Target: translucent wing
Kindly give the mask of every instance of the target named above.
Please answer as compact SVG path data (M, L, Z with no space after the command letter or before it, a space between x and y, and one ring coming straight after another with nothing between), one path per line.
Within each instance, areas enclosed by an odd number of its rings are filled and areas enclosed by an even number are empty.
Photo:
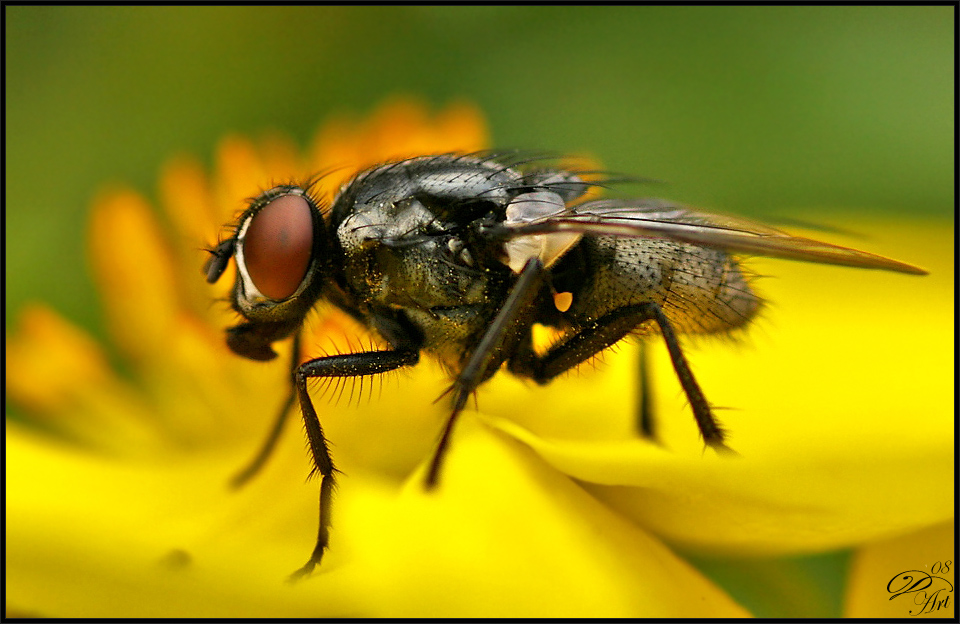
M492 233L511 240L519 237L558 234L600 235L666 239L738 253L751 254L786 259L872 269L879 269L918 275L928 274L923 269L881 256L790 234L750 220L695 211L658 199L643 199L627 200L608 199L588 202L550 214L518 222L508 220L497 227Z

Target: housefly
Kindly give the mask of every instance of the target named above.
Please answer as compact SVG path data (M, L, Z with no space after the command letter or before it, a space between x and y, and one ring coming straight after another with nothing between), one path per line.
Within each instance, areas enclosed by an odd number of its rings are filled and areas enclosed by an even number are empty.
M725 333L749 322L761 304L735 254L748 254L923 275L924 270L883 257L788 234L751 221L700 212L660 199L587 199L588 190L605 182L587 181L586 173L487 154L448 154L405 159L364 170L342 187L327 211L308 185L279 185L252 199L228 238L214 248L205 267L208 283L219 280L232 256L238 268L230 302L243 321L225 331L227 344L234 353L257 361L275 358L271 343L293 336L292 392L262 452L236 482L247 480L267 458L294 399L299 402L315 470L321 474L319 532L311 558L296 574L309 574L326 550L335 472L318 415L308 392L308 379L373 375L417 364L423 352L436 359L451 373L450 411L428 470L426 487L434 486L458 416L471 393L505 365L511 373L544 384L632 334L658 329L706 445L725 451L724 436L679 344L678 333ZM300 330L306 315L321 299L332 303L380 336L388 348L324 356L299 364ZM561 337L543 352L535 350L531 336L534 323L555 328Z

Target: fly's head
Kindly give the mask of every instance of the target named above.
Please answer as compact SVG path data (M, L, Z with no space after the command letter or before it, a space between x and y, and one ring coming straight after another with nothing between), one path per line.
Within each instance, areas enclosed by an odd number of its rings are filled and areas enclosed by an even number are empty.
M326 275L329 255L326 231L321 208L306 188L295 185L282 185L273 188L252 199L238 221L232 236L215 247L204 268L208 283L215 283L225 271L231 257L236 260L237 274L231 298L231 305L246 321L227 329L227 344L236 354L255 360L270 360L277 356L270 344L289 336L299 328L305 316L320 296Z

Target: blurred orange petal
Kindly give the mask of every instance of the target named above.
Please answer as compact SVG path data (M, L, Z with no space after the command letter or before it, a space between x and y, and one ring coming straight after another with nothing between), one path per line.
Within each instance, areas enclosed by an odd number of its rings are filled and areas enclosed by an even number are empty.
M160 179L159 192L161 204L178 233L183 247L197 246L198 241L208 240L223 224L217 210L206 173L202 165L195 158L177 157L169 161L163 168Z
M54 311L39 303L23 307L20 313L18 326L10 333L6 343L6 366L7 396L28 409L40 414L59 411L70 405L78 389L101 384L111 375L106 357L99 345L90 335L64 319Z
M215 156L214 179L216 183L214 187L219 212L218 217L221 224L233 219L242 207L242 200L256 195L262 191L268 177L268 172L252 141L238 136L229 136L220 141Z
M108 326L118 346L133 360L140 361L154 357L162 351L171 334L180 306L178 282L172 255L151 208L139 194L128 190L120 190L104 194L94 202L89 239L89 251L94 275L103 297Z
M344 115L329 120L318 132L313 143L310 161L317 172L330 174L323 182L328 202L339 187L361 169L390 160L415 156L453 152L472 152L488 148L489 135L482 114L470 104L460 103L449 106L432 119L428 116L426 106L417 98L397 97L380 106L364 124Z

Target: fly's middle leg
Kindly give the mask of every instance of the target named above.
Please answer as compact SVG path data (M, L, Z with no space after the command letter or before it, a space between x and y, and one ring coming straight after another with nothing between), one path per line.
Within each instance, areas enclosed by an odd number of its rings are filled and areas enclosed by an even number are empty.
M513 353L524 338L528 339L535 308L532 304L538 295L546 279L543 264L535 257L526 262L501 309L484 333L476 348L470 355L449 391L453 393L453 408L443 430L429 468L425 484L428 489L436 486L444 455L449 445L454 425L470 394L485 380L494 374L506 358L506 354Z

